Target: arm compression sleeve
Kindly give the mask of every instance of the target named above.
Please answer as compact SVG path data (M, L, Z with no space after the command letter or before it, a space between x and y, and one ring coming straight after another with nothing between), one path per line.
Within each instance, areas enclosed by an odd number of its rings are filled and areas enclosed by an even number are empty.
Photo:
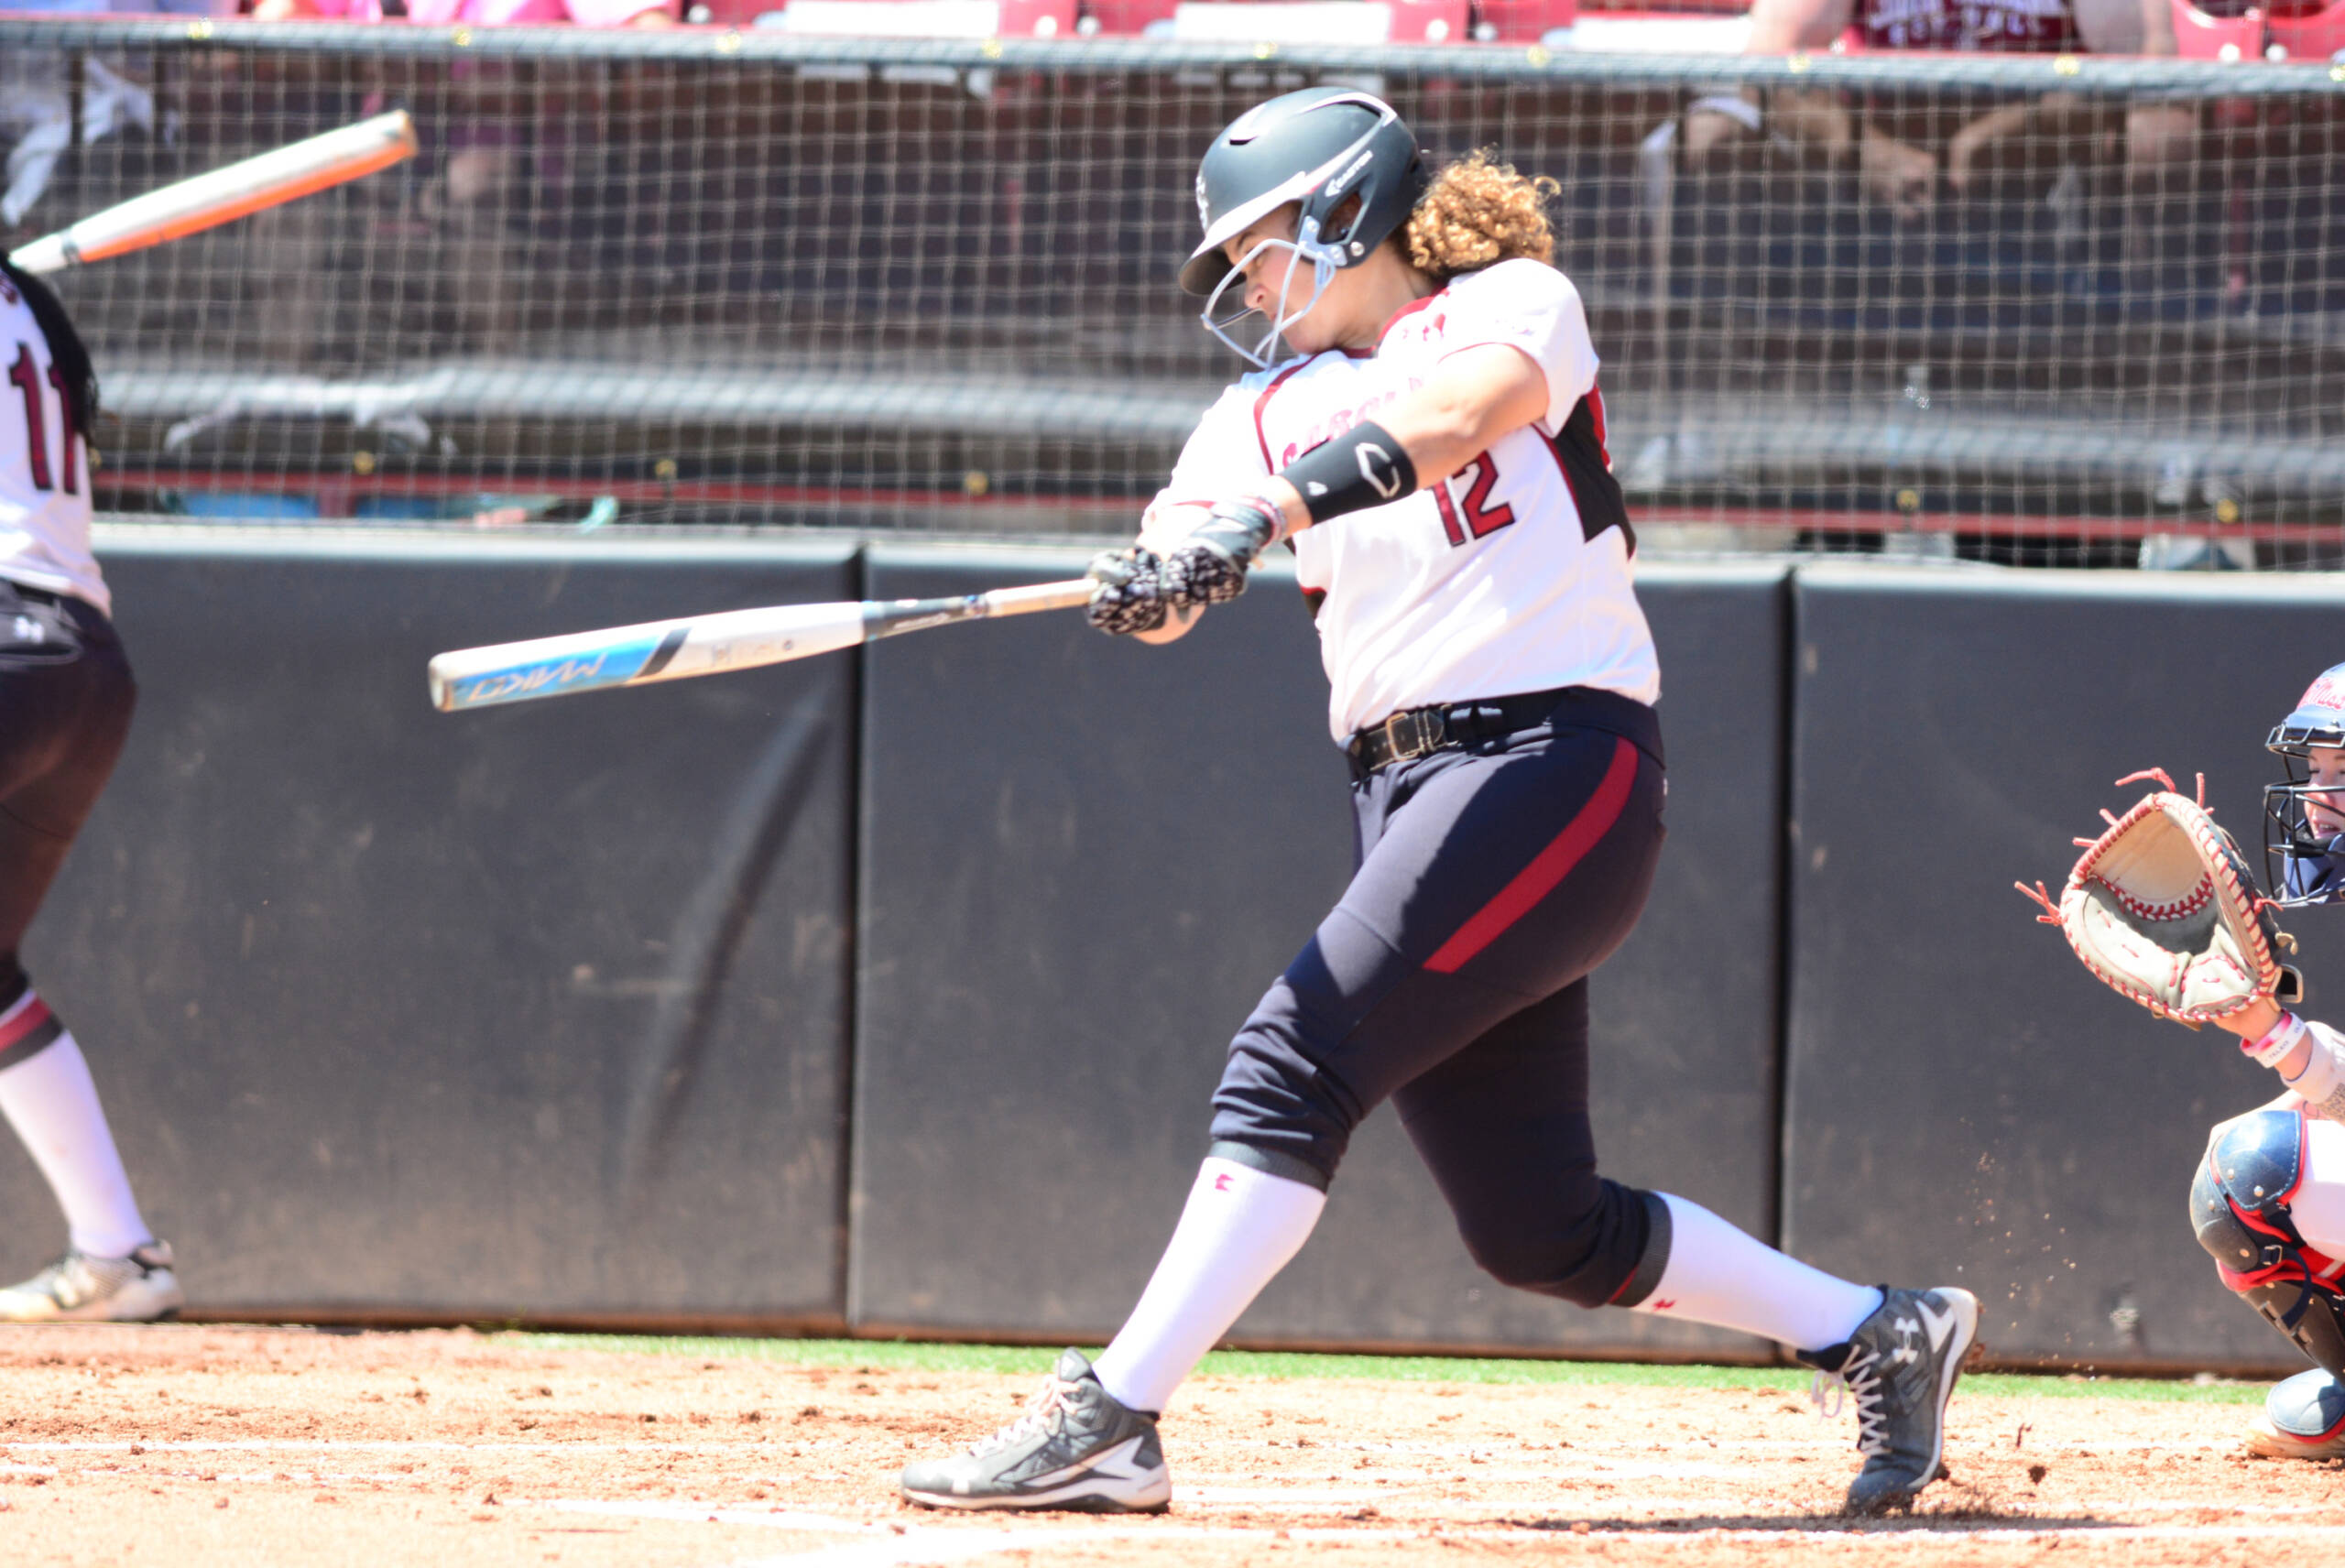
M1394 502L1414 493L1419 485L1412 461L1402 444L1379 424L1369 420L1331 439L1288 464L1278 475L1295 486L1314 525L1346 514Z

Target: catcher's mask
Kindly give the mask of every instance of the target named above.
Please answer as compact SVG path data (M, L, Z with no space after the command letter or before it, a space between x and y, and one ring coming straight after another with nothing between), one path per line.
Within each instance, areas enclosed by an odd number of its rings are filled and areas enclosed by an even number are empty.
M2274 902L2288 909L2345 900L2345 831L2311 822L2307 805L2316 801L2345 821L2345 782L2317 783L2312 779L2314 749L2345 748L2345 663L2324 671L2267 739L2267 749L2283 758L2284 780L2264 787L2264 871Z
M1194 185L1204 235L1179 271L1183 290L1205 299L1202 318L1209 332L1258 366L1269 366L1285 330L1306 314L1339 270L1361 264L1405 220L1424 187L1425 173L1412 134L1390 104L1364 91L1323 87L1292 92L1250 109L1223 131L1202 159ZM1245 305L1244 267L1266 253L1285 252L1275 298L1250 345L1235 335L1252 310ZM1298 204L1294 239L1260 241L1233 266L1222 246L1288 202Z

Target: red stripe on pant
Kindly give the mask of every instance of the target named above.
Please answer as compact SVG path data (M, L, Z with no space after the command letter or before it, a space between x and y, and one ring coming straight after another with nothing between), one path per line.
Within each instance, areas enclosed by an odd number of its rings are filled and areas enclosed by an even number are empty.
M1552 892L1615 824L1630 796L1639 764L1637 750L1631 741L1619 737L1609 768L1589 800L1561 833L1424 963L1423 968L1435 973L1456 973Z
M17 1015L0 1027L0 1071L38 1054L63 1034L63 1027L42 1000L35 995Z

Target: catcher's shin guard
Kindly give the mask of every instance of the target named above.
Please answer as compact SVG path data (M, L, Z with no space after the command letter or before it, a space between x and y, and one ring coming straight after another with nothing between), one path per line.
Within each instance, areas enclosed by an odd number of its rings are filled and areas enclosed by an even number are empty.
M2288 1203L2301 1183L2304 1169L2304 1121L2294 1110L2263 1110L2231 1123L2214 1142L2194 1181L2191 1198L2193 1225L2198 1240L2213 1258L2224 1285L2237 1292L2318 1365L2330 1373L2345 1376L2345 1264L2307 1247L2290 1215Z

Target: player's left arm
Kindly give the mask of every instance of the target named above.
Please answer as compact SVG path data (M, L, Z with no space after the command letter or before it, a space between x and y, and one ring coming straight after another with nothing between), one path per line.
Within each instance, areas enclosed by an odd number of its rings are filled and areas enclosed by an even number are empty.
M1247 569L1271 543L1350 513L1392 504L1459 471L1505 434L1542 420L1559 428L1594 387L1598 365L1578 293L1561 273L1532 260L1508 261L1454 285L1445 307L1446 352L1419 385L1380 411L1379 419L1361 421L1314 448L1241 494L1226 497L1163 564L1163 593L1172 604L1220 603L1242 593Z
M2345 1036L2326 1025L2301 1017L2285 1008L2272 996L2260 996L2247 1007L2215 1021L2219 1027L2240 1037L2241 1052L2276 1072L2287 1088L2278 1105L2301 1102L2310 1114L2345 1122Z
M1423 386L1393 404L1380 421L1408 452L1422 487L1457 473L1503 436L1546 417L1551 403L1547 374L1527 351L1510 344L1481 343L1442 359Z
M1403 491L1380 497L1387 501L1446 478L1464 468L1500 438L1545 417L1550 400L1546 374L1527 352L1506 344L1483 343L1442 359L1423 385L1388 407L1376 425L1397 443L1411 480ZM1265 483L1264 498L1279 504L1287 537L1330 517L1315 518L1301 486L1310 481L1308 455Z
M1276 495L1290 528L1323 523L1349 511L1382 504L1447 479L1516 430L1539 423L1559 430L1595 388L1598 365L1579 294L1567 278L1552 267L1522 258L1454 281L1442 304L1445 353L1419 385L1380 411L1377 420L1361 424L1297 459L1275 477L1284 487ZM1375 454L1391 446L1394 487L1385 486Z

